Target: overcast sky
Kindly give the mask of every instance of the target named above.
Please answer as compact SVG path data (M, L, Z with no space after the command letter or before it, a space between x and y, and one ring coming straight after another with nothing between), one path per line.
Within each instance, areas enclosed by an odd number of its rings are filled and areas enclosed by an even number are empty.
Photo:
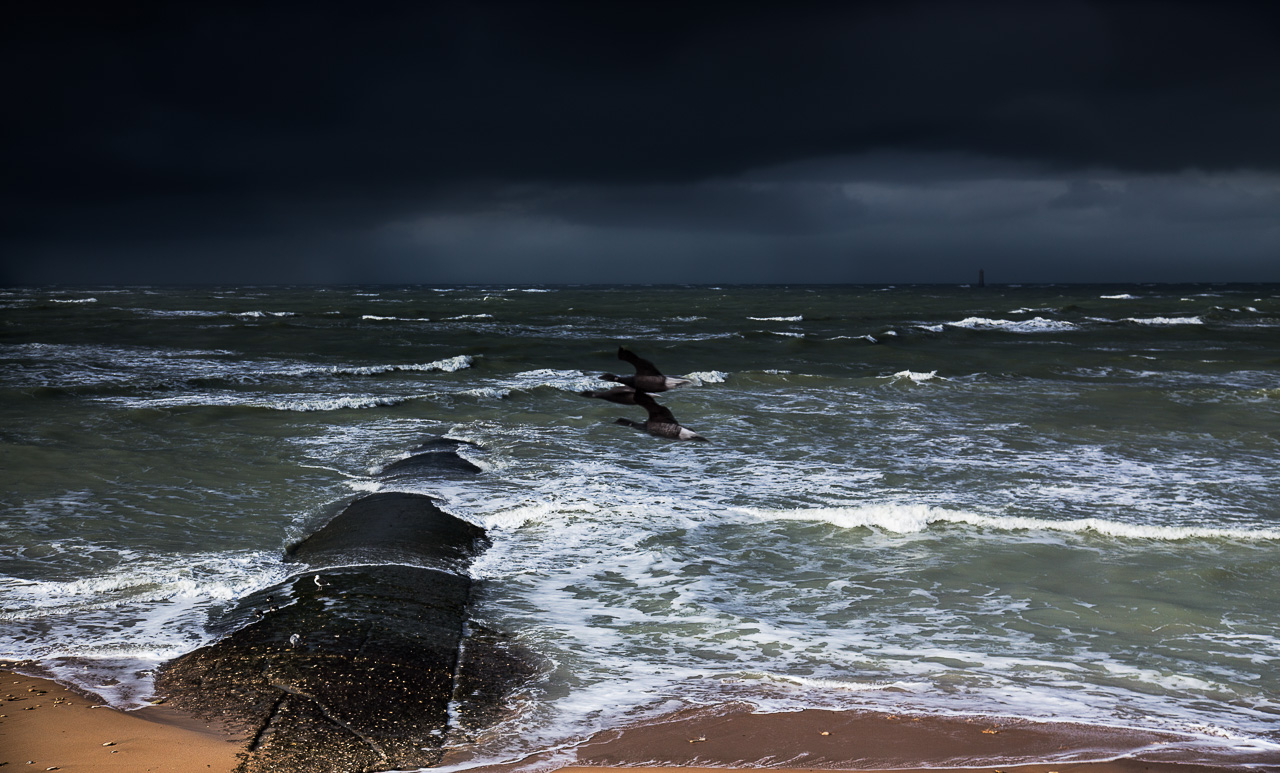
M1280 6L1274 3L1202 2L734 2L459 2L411 3L25 3L0 12L0 80L6 105L0 136L0 284L227 282L969 282L984 268L989 282L1280 281Z

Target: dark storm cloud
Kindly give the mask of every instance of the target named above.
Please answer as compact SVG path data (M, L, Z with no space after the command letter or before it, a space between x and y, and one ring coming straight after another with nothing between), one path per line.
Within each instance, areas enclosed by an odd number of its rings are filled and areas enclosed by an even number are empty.
M800 246L822 253L822 240L859 229L866 243L892 249L885 222L916 222L922 231L900 236L905 250L933 231L926 217L974 228L993 221L1095 211L1111 218L1150 218L1181 205L1205 221L1244 217L1272 203L1265 184L1253 200L1233 192L1215 200L1206 188L1175 194L1158 177L1186 172L1280 174L1280 40L1275 13L1264 4L1209 2L528 3L442 2L411 4L31 4L6 11L0 62L9 115L3 130L0 235L10 276L31 277L35 261L180 251L184 242L212 255L218 242L261 258L306 249L331 266L364 259L370 276L449 264L443 247L434 258L406 247L426 233L414 223L452 223L454 245L465 240L458 223L490 223L489 254L546 254L571 246L630 255L638 244L705 257L716 249L774 256ZM1025 188L1033 178L1070 186L1028 209ZM344 271L305 272L306 260L282 262L300 278L329 277ZM975 181L962 197L941 193L959 180ZM917 187L860 189L876 181ZM1118 200L1126 175L1138 182ZM177 266L152 276L184 277ZM1099 169L1120 182L1097 183Z

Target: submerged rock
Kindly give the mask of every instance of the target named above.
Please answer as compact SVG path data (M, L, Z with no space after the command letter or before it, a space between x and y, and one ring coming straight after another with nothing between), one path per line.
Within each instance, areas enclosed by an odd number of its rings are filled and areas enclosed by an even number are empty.
M409 476L418 476L424 473L433 473L445 475L480 473L481 468L470 461L461 457L452 451L429 451L422 453L418 453L396 461L383 468L379 473L379 477L394 478Z
M355 501L315 534L286 549L286 560L307 563L314 567L361 563L377 565L392 563L418 564L444 570L463 571L473 556L489 545L483 529L441 511L429 496L401 492L375 493Z
M250 735L243 771L360 771L423 766L437 762L444 737L465 622L470 579L450 573L414 567L385 566L333 570L322 575L322 585L309 574L248 602L268 603L260 619L216 643L170 662L157 676L157 690L168 695L172 704L201 715L218 716Z
M317 533L287 550L287 561L308 563L308 571L278 586L247 597L220 625L230 632L221 640L168 663L157 673L156 688L176 706L201 716L219 717L248 736L240 770L246 773L288 772L343 773L423 767L437 763L451 732L468 732L503 717L509 692L537 670L527 652L500 635L473 627L467 619L473 584L464 569L474 555L488 545L483 530L439 510L428 496L380 493L357 500Z

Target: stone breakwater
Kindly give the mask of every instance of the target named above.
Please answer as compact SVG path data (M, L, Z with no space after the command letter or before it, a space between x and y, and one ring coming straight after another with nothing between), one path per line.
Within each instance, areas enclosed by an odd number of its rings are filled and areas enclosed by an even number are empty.
M438 764L447 746L504 717L511 692L538 672L534 658L501 634L478 627L468 618L474 585L466 571L471 559L489 545L484 530L441 511L430 497L406 493L378 493L355 500L322 529L287 550L283 560L307 568L284 583L249 596L214 626L225 634L221 640L165 664L157 674L156 689L175 706L202 717L216 717L247 737L238 770L244 773L288 772L337 773L413 768ZM450 445L438 441L384 472L388 477L475 474Z

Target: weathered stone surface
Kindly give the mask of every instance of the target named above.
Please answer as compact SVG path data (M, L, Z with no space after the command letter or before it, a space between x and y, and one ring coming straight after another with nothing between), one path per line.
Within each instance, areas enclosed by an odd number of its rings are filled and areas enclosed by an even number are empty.
M390 492L370 495L356 501L316 533L287 549L286 560L309 563L313 566L329 566L364 562L372 564L401 563L418 564L446 570L460 570L471 558L488 544L482 529L441 511L431 498L418 494Z
M441 439L424 444L413 450L412 455L389 464L378 473L379 477L391 478L435 476L452 477L462 475L471 475L482 471L480 467L458 455L456 450L464 442Z
M169 696L173 704L201 715L220 716L250 734L244 771L363 771L431 765L438 759L453 691L471 581L464 576L416 567L385 566L343 569L295 578L288 588L278 588L245 600L263 607L261 618L227 637L168 664L157 677L157 690Z
M427 496L395 493L370 495L352 503L319 532L289 549L286 560L310 564L306 572L281 585L247 597L213 627L227 634L219 641L166 664L157 675L155 687L177 707L226 720L249 736L240 770L246 773L344 773L415 768L437 763L448 735L451 703L458 714L457 729L465 734L503 716L509 691L534 673L533 658L507 638L467 623L473 585L464 567L487 543L483 530L439 510Z

